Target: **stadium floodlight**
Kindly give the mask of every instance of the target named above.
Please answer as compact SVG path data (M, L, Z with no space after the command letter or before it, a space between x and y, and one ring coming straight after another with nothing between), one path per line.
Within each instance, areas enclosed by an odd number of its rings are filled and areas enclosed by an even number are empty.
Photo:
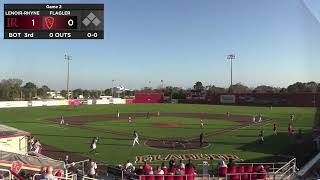
M113 78L112 83L112 89L111 87L112 93L112 97L114 97L114 82L115 80Z
M65 54L65 60L67 60L67 98L69 101L69 61L72 60L72 56L67 54Z
M161 80L161 88L163 89L164 88L163 83L165 81Z
M229 54L228 56L227 54L227 59L230 60L231 67L230 71L231 75L231 79L230 88L229 89L231 93L232 91L232 83L233 77L232 78L233 74L232 70L233 72L232 63L235 58L235 54Z

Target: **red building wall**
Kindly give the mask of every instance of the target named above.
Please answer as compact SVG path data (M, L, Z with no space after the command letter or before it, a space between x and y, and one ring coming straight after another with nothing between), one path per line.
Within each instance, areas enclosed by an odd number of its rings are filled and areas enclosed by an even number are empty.
M133 101L133 103L163 103L164 101L164 94L162 93L135 93L135 97Z

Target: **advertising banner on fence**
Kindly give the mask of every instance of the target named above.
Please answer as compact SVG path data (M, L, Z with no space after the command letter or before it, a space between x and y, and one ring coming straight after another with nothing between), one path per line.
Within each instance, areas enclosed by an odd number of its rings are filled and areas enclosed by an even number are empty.
M43 101L31 101L31 106L36 107L43 106Z
M19 107L28 107L28 101L0 101L0 108L4 108Z
M225 104L234 104L236 101L236 96L234 95L220 95L220 103Z

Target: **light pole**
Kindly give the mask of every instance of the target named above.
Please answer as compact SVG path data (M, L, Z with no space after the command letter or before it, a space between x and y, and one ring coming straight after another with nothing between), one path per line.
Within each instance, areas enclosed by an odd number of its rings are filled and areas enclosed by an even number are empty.
M230 60L231 67L230 71L231 75L231 82L230 86L229 91L232 92L232 82L233 78L232 80L233 76L232 78L233 74L233 71L232 66L233 68L232 63L233 65L233 61L235 58L235 54L229 54L227 57L228 60Z
M72 56L70 55L65 54L65 60L67 60L67 67L68 65L67 70L67 98L69 101L69 63L71 59L72 61Z
M115 80L112 80L112 89L111 87L112 93L112 97L114 97L114 86L113 88L114 84L113 86Z
M163 80L161 80L161 85L162 91L164 87L163 86Z

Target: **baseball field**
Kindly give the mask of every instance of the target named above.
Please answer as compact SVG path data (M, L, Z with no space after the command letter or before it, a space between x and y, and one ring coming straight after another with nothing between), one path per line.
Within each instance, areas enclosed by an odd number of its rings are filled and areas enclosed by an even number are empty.
M50 154L58 159L64 159L64 154L69 154L70 158L75 157L90 157L102 162L110 164L117 164L136 160L136 156L179 154L231 154L248 161L254 161L274 155L287 154L290 150L292 142L287 132L288 123L292 123L296 133L300 128L304 134L309 134L312 130L316 110L312 108L284 107L254 107L240 106L169 104L135 104L133 105L97 105L42 107L0 109L0 123L30 132L44 145L45 154ZM89 153L92 137L99 137L97 148L97 153ZM132 148L133 136L133 131L138 131L140 144ZM261 144L258 140L258 135L262 127L264 131L265 142ZM252 117L262 114L262 122L252 123ZM199 138L200 133L204 133L204 143L200 147ZM274 135L272 129L274 122L278 127L278 134ZM59 124L61 115L66 120L64 125ZM295 118L293 122L289 120L289 114L294 114ZM204 127L200 128L200 119L203 119ZM127 121L129 116L133 118L131 122ZM117 117L117 111L120 111L120 118ZM226 112L230 112L230 117L227 116ZM149 118L146 117L149 111Z

